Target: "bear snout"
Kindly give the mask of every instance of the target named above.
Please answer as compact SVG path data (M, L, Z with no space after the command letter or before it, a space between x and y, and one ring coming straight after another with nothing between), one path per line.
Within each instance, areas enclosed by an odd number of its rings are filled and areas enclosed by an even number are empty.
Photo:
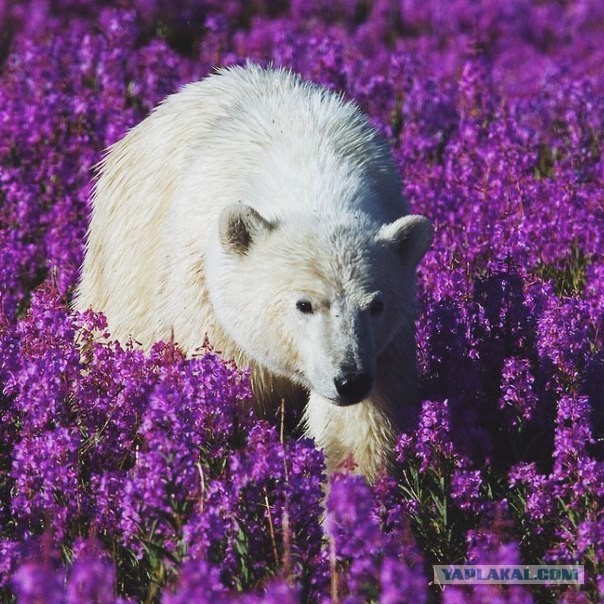
M349 372L341 376L334 378L334 382L339 398L336 402L339 406L346 406L358 403L367 398L373 386L373 378L369 373L361 371Z

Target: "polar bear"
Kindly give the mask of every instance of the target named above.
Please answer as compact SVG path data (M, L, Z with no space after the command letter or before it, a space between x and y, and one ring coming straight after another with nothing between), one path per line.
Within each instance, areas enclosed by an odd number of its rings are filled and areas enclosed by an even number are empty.
M371 481L388 466L397 431L414 402L416 377L414 332L416 267L432 241L432 225L426 217L409 214L397 169L387 144L353 103L284 69L266 69L251 64L224 69L171 95L109 150L100 168L93 196L93 207L81 277L74 301L75 309L93 308L105 313L112 336L124 341L132 338L144 346L173 337L188 354L208 340L225 357L250 370L255 405L263 409L304 396L307 400L304 415L305 431L324 450L329 472L351 464Z

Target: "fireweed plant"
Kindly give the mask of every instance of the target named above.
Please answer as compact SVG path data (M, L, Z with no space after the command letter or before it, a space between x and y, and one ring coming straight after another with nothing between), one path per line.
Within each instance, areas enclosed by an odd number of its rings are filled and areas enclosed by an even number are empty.
M604 597L604 157L604 4L599 0L398 0L250 0L136 0L113 3L88 0L25 0L0 4L0 599L25 603L194 602L515 602L592 602ZM69 303L82 257L93 169L106 149L180 84L208 75L214 67L248 60L290 68L357 101L391 143L412 208L435 221L435 242L419 269L418 363L423 391L416 424L402 434L397 448L398 472L370 486L360 477L337 475L326 483L322 454L276 419L266 422L243 410L250 393L246 373L207 347L186 360L174 342L158 343L146 354L131 345L94 340L91 333L107 330L101 314L72 314ZM587 583L580 588L475 587L442 589L432 584L432 563L584 563Z

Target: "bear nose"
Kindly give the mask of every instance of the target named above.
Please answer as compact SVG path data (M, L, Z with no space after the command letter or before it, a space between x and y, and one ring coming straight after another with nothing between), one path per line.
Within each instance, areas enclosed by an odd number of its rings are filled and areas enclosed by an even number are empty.
M338 393L342 399L344 405L348 405L357 403L363 400L369 393L373 384L373 379L367 372L353 372L334 379L335 386Z

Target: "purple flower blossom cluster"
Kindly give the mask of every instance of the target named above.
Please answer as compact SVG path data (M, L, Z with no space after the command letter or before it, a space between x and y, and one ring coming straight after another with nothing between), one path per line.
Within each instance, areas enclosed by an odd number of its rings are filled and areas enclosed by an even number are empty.
M32 0L0 2L0 600L24 602L424 602L598 601L604 594L604 6L600 0L372 0L171 0ZM411 207L434 220L435 242L419 269L418 361L422 400L418 422L400 436L396 473L370 486L356 476L325 477L321 453L309 442L244 410L250 391L246 373L208 348L187 360L173 342L157 343L149 353L92 336L107 329L101 314L72 314L68 307L82 257L93 168L105 149L182 83L207 75L213 67L249 60L286 66L357 101L391 143ZM468 561L491 563L584 563L588 582L580 588L434 588L431 565Z

